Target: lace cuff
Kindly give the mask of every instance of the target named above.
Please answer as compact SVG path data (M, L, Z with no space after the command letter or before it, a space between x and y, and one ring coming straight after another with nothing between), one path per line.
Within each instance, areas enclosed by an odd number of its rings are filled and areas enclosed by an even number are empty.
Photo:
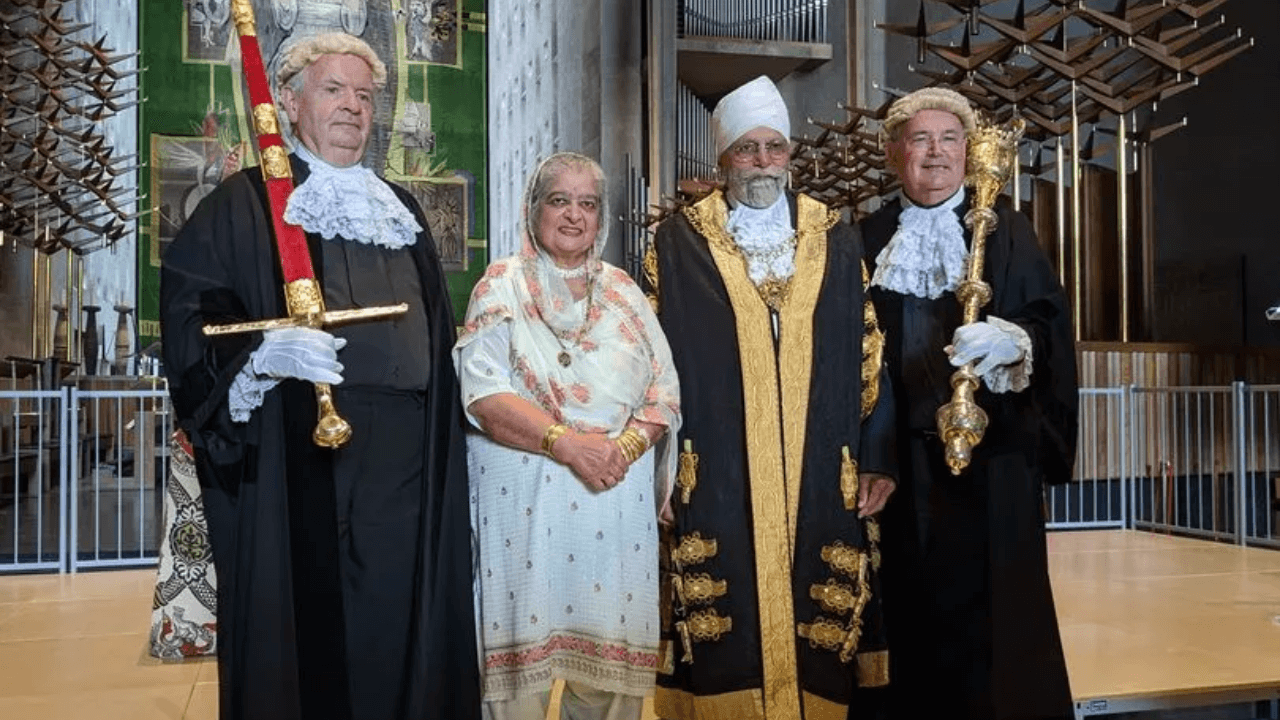
M1023 328L1017 324L994 316L986 316L985 321L1008 335L1015 343L1022 354L1022 359L1017 363L996 366L981 377L989 390L996 393L1019 392L1029 387L1033 366L1033 349L1031 338Z
M261 406L266 392L275 387L279 379L257 375L251 370L252 362L245 365L233 381L228 391L228 401L231 418L236 423L247 423L253 410Z

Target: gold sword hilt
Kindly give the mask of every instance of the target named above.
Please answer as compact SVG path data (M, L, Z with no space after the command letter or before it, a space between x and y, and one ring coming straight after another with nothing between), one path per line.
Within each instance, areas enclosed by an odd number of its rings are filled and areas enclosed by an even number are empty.
M319 329L335 325L394 317L408 312L408 304L336 311L326 311L318 283L313 277L289 282L284 287L289 317L221 325L206 325L201 329L205 336L217 336L291 327L309 327ZM351 426L337 411L333 399L332 386L328 383L313 383L317 401L318 420L312 436L317 446L333 449L340 448L348 442L352 434Z

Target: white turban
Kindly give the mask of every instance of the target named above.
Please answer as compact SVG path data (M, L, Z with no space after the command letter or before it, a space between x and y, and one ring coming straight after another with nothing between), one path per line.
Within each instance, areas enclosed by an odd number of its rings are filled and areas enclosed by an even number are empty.
M776 87L768 77L762 75L732 91L721 99L711 115L711 128L718 158L744 134L758 127L766 127L776 130L790 141L790 126L788 110Z

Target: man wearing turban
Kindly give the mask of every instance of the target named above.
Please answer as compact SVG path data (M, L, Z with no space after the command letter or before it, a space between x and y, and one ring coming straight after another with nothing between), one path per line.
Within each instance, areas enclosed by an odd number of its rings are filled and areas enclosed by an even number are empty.
M880 393L882 337L865 294L859 232L820 202L785 190L790 152L788 110L773 83L762 76L723 97L711 118L725 186L660 224L645 262L647 280L680 377L684 422L678 436L681 453L665 562L671 601L663 610L664 638L660 650L655 710L660 717L678 720L709 718L844 718L850 706L865 707L865 689L886 683L887 664L878 590L878 531L873 518L894 487L893 408L890 393Z

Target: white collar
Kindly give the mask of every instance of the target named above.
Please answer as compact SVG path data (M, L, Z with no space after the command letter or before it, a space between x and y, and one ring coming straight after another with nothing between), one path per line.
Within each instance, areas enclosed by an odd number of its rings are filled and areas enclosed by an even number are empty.
M770 279L785 281L794 274L794 242L795 232L787 195L784 190L771 206L764 208L755 208L739 203L730 209L726 225L726 229L747 260L748 275L754 284L759 285Z
M962 188L941 204L926 208L915 205L903 194L902 199L905 206L899 218L899 227L889 242L876 258L876 270L870 284L892 291L933 300L946 292L955 290L965 275L968 257L963 230L955 210L964 200L966 191Z
M294 150L310 169L308 178L295 188L288 201L284 216L285 221L302 227L305 231L318 234L328 241L339 237L362 243L395 249L413 245L422 229L411 211L402 203L388 184L384 182L371 170L360 164L340 169L318 157L295 139Z

